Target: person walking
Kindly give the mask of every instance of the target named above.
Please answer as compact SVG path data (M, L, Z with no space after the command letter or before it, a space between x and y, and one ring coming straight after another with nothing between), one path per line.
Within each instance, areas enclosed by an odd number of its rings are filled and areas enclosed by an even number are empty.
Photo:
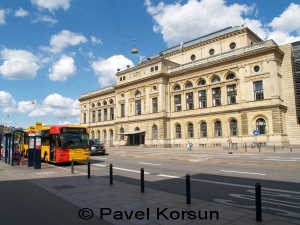
M189 142L189 149L191 152L193 145L193 143L191 142Z
M186 147L187 147L187 150L190 150L190 144L188 140Z

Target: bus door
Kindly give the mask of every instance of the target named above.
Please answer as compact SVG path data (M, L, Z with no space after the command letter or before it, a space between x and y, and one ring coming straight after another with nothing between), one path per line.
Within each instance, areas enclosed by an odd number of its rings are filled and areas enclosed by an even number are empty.
M50 138L50 161L56 161L56 150L58 147L58 135L51 135Z

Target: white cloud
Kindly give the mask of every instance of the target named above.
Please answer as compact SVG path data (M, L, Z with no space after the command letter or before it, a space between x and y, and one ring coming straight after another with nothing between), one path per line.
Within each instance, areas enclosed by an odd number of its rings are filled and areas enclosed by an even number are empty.
M66 30L62 30L61 32L57 34L52 36L50 40L50 47L48 47L42 46L41 49L52 52L53 53L59 53L70 45L74 46L83 43L87 42L87 40L83 35L79 34Z
M299 22L295 22L298 21L300 21L300 5L297 5L293 3L291 3L291 4L279 17L275 17L269 25L274 29L272 30L279 30L283 32L287 32L287 33L295 31L300 35L300 27Z
M115 84L116 80L116 78L115 74L117 73L117 69L118 69L122 70L127 68L126 65L134 66L132 65L134 65L132 61L126 58L122 55L116 55L106 59L100 59L96 61L94 61L91 65L95 73L98 77L98 81L101 86L103 87Z
M6 24L5 17L7 13L8 15L11 11L11 9L0 9L0 26L2 24Z
M153 30L158 33L161 33L165 42L169 47L172 46L177 45L181 42L187 41L207 34L224 28L228 26L240 26L242 19L246 21L247 26L263 39L273 37L275 41L279 44L285 43L289 40L295 40L300 39L300 37L296 37L295 34L300 35L300 23L294 22L300 20L300 6L293 3L278 17L274 18L270 24L262 24L261 20L252 19L257 17L258 11L255 4L249 6L244 4L239 4L237 3L230 5L224 0L189 0L185 3L182 1L178 1L172 4L167 4L160 2L158 5L154 6L150 0L145 0L145 4L148 13L152 16L155 23ZM281 33L280 37L277 38L275 34ZM271 31L268 27L272 27Z
M96 38L97 37L91 36L91 41L93 45L98 44L103 44L103 42L101 40Z
M17 111L21 113L26 113L31 111L34 110L34 109L36 105L37 104L31 101L20 101L22 102L18 102L18 106Z
M62 8L66 11L70 6L70 1L72 0L31 0L31 3L39 8L43 9L47 9L51 12L55 11L53 10L59 10L57 9Z
M74 75L76 71L76 67L74 64L74 59L68 56L62 56L59 61L55 62L49 70L50 74L49 73L49 78L53 81L65 81L70 77Z
M38 15L37 18L32 21L32 23L34 23L43 22L48 23L52 25L57 23L57 20L47 15Z
M51 115L51 114L57 118L62 119L79 116L80 112L80 104L78 100L77 99L75 100L61 96L60 94L55 93L47 96L42 105L39 106L35 109L29 114L30 117L39 116Z
M39 58L30 52L29 51L21 50L9 49L5 49L0 52L3 63L0 67L0 72L3 76L5 78L11 80L15 80L32 79L36 77L39 66L38 64Z
M0 91L0 110L5 113L8 114L15 111L16 106L16 102L12 95L8 92L2 91Z
M19 8L19 9L15 11L14 15L17 17L24 17L29 15L29 12L23 9L24 8Z

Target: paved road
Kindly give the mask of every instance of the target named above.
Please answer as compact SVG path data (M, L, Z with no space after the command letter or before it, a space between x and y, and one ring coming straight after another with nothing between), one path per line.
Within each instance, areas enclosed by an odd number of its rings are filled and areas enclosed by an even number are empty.
M300 208L300 194L299 189L300 177L297 168L283 167L273 167L267 166L259 168L254 165L222 164L199 162L178 161L157 159L111 156L92 156L90 160L92 164L92 174L104 176L108 176L109 164L114 164L114 179L120 181L136 185L140 185L140 168L145 168L146 187L153 189L170 192L174 194L185 195L185 176L188 172L191 175L192 197L208 201L212 201L228 205L237 206L241 208L254 209L254 186L256 182L261 182L263 192L262 192L264 208L265 212L281 215L300 220L300 215L298 212ZM87 170L86 165L76 165L76 170L86 173Z
M77 225L88 225L111 224L111 223L101 220L97 217L87 221L79 218L78 213L80 208L62 199L57 196L26 180L20 180L20 177L10 171L3 169L0 164L0 190L1 194L0 203L0 224L3 225Z

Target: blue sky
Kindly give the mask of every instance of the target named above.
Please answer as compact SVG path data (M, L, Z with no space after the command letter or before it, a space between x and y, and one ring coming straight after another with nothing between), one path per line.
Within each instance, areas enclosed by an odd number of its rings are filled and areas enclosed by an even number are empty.
M282 44L300 40L300 1L280 1L262 0L257 2L249 0L166 0L162 1L154 0L50 0L25 0L19 1L1 0L0 5L0 120L5 126L26 127L40 121L45 124L78 123L80 106L78 100L80 95L100 88L115 84L115 75L118 68L125 69L127 65L134 66L141 60L154 55L167 48L229 26L240 26L244 20L247 26L265 40L272 39L278 44ZM131 54L131 50L134 44L134 38L139 54Z

